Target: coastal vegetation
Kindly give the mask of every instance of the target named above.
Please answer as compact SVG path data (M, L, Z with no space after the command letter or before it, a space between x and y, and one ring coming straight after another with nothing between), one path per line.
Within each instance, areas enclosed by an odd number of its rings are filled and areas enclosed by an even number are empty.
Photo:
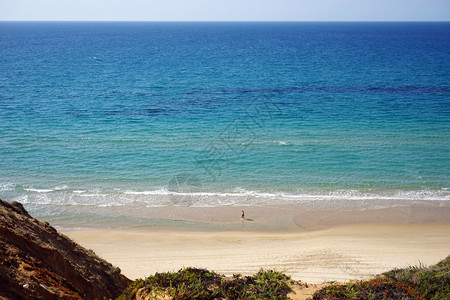
M140 299L265 299L288 299L295 296L293 286L297 284L301 288L307 284L293 281L287 274L272 270L261 270L253 276L243 276L239 274L232 277L227 277L205 269L185 268L176 272L158 273L145 279L137 280L127 288L117 300ZM414 300L418 299L433 300L450 299L450 255L448 257L435 265L427 267L423 265L391 270L372 279L341 284L332 282L314 293L309 300L374 300L378 299L393 300Z
M210 299L289 299L287 296L292 290L291 286L292 280L289 276L277 271L261 269L258 273L252 276L244 276L237 274L230 278L205 269L185 268L176 272L158 273L143 280L138 280L131 284L117 300L140 299L201 299L205 300Z
M449 256L435 265L427 267L422 265L418 266L412 266L401 269L395 269L387 272L370 280L354 282L346 284L338 284L332 283L328 286L316 292L312 298L314 300L333 300L350 299L354 300L365 299L402 299L406 300L413 299L438 300L450 299L450 256Z

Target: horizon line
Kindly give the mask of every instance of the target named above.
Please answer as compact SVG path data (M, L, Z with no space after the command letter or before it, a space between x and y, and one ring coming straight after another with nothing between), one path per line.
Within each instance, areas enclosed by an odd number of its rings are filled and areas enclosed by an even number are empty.
M450 20L1 20L0 18L0 22L110 22L108 23L115 22L130 22L128 23L134 22L138 23L139 22L155 22L173 22L210 23L263 23L261 22L268 23L324 23L328 22L339 23L408 23L422 23L420 22L437 23L450 22Z

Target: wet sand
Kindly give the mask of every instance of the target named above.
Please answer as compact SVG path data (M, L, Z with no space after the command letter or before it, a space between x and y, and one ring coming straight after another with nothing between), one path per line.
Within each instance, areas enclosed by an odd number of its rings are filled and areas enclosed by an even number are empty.
M311 204L306 203L301 206L296 205L260 206L237 206L227 205L214 207L174 206L154 207L143 205L95 207L88 206L69 207L70 213L82 217L79 219L65 220L58 229L90 229L95 228L110 229L157 230L194 231L271 231L292 232L317 230L332 228L338 226L365 224L450 224L450 203L438 201L386 201L376 203L350 200L333 202L321 201L315 201ZM241 210L245 211L246 220L242 223L241 216ZM82 219L85 215L92 216L88 219Z

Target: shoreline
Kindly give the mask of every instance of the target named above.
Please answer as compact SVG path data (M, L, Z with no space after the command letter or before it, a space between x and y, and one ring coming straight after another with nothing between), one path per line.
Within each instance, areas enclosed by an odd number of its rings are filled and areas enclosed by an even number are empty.
M260 268L269 269L276 269L290 275L295 279L314 284L330 281L344 281L367 278L391 269L420 264L430 265L446 257L450 248L450 222L443 224L365 224L336 226L332 228L310 231L218 231L142 230L91 229L87 230L65 230L61 232L81 245L96 252L98 255L121 269L123 274L131 279L144 278L157 272L175 271L188 266L204 268L227 275L238 274L249 275L257 272Z
M289 232L323 230L340 226L364 224L450 224L450 206L429 205L420 203L379 208L349 209L333 209L326 207L319 209L308 209L293 205L263 206L226 206L210 207L176 206L151 207L141 206L101 207L68 207L65 213L69 212L64 219L60 218L53 220L51 218L45 219L60 230L90 230L94 229L131 230L163 230L211 232L220 231L252 231ZM241 211L245 211L245 219L241 219Z

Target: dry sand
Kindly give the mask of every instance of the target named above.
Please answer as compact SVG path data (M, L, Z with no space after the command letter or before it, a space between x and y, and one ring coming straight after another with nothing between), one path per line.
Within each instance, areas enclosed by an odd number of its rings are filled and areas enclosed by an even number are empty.
M207 232L200 231L160 230L73 230L63 232L68 236L83 246L93 250L104 259L121 268L123 274L132 279L143 278L157 272L176 271L181 268L189 266L205 268L227 275L238 273L246 275L255 273L261 268L273 268L291 275L295 279L310 283L320 283L328 281L341 281L366 278L393 268L422 263L426 265L433 264L450 254L450 222L441 224L375 224L369 225L355 224L311 231L306 231L301 229L281 231L253 230L244 228L240 230Z

